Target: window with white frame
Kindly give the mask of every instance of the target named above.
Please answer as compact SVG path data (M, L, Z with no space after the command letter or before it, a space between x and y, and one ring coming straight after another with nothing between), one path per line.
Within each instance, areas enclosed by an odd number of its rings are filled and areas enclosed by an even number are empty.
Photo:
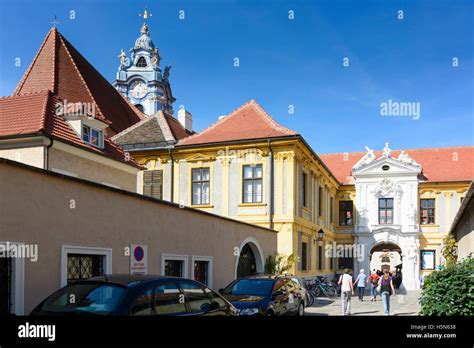
M243 166L243 203L262 203L262 165L260 164L258 165L247 165Z
M97 147L102 148L103 146L103 131L96 128L94 128L84 124L82 127L82 140L87 143Z
M87 247L73 246L62 246L61 255L61 285L63 286L73 281L112 273L112 249L108 248Z
M201 205L210 204L210 168L192 168L192 205Z
M180 277L187 278L189 273L187 271L188 267L188 255L182 255L162 254L162 274L168 276Z
M202 283L212 288L212 261L213 259L210 255L209 257L205 256L192 256L192 263L193 279Z

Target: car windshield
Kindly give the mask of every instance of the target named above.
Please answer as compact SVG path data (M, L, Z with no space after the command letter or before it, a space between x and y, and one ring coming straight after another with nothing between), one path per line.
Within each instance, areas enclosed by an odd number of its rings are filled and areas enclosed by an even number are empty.
M235 295L245 295L266 296L270 296L274 283L272 279L241 279L228 286L223 292L224 294Z
M97 283L77 283L65 287L54 294L42 305L41 310L45 312L60 313L90 314L105 315L112 313L117 307L121 299L125 292L125 287L116 285Z

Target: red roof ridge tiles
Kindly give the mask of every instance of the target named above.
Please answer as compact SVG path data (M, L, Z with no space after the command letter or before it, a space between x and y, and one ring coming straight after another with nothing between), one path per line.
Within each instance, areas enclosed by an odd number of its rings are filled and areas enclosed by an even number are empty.
M96 118L110 125L110 128L115 134L144 118L143 114L111 85L56 28L51 28L30 65L15 89L12 95L19 95L38 90L48 90L65 101L73 103L92 103L96 111Z
M257 102L253 99L252 99L246 104L251 104L253 105L261 112L267 117L263 119L265 120L263 121L268 121L270 125L281 130L281 131L289 133L289 135L296 135L299 133L297 132L285 127L277 122L276 121L271 115L267 113L265 109Z
M392 152L411 151L431 151L429 152L440 150L447 150L457 148L461 149L466 148L474 148L474 145L461 145L457 146L438 147L428 148L410 148L396 149L392 149L391 148ZM365 152L367 151L356 151L352 152L348 152L330 153L319 154L319 156L333 156L354 155L359 154L362 156L367 153ZM384 150L377 150L373 152L376 153L380 153Z
M52 28L48 33L32 61L27 70L22 77L12 94L12 96L17 95L18 95L19 91L23 86L37 61L37 60L45 45L48 40L49 36L56 31L57 31L56 28ZM52 80L51 89L53 89L55 80L54 77L55 73L53 68L52 73ZM56 44L55 40L55 36L54 39L54 45Z
M234 116L239 115L244 110L249 107L253 107L262 117L261 118L269 127L281 133L280 136L298 135L298 133L283 126L276 122L255 100L251 99L234 110L225 116L219 119L213 123L201 132L195 134L185 138L181 140L178 144L179 145L196 144L192 141L207 134L211 132L218 127L223 125L234 117ZM270 136L261 136L261 138L267 138ZM203 143L211 143L214 141L207 141ZM242 137L243 140L248 138ZM228 141L236 140L232 139Z
M452 146L448 147L409 149L402 149L392 150L391 157L396 158L402 151L406 152L409 156L421 165L422 171L421 180L429 182L443 182L470 181L474 179L474 146ZM349 152L345 153L322 154L318 155L321 159L338 180L345 185L350 184L354 184L354 179L351 174L353 165L367 152ZM373 151L377 157L382 156L382 151Z
M112 124L112 122L108 120L104 117L102 112L96 100L87 85L72 56L66 44L63 39L61 34L57 32L57 31L54 27L53 29L57 34L66 52L70 59L70 60L78 75L80 80L94 103L99 112L95 116L95 117L100 119L100 120L105 122L107 124ZM56 50L54 50L53 52L54 56L56 54Z

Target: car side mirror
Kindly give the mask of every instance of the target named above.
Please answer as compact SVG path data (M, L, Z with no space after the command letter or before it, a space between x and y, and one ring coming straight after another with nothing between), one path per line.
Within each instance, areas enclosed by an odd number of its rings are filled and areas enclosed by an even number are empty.
M221 294L225 291L223 290L225 289L221 288L217 291Z
M280 291L275 291L273 294L273 298L276 298L282 296L284 294L283 291L279 290Z

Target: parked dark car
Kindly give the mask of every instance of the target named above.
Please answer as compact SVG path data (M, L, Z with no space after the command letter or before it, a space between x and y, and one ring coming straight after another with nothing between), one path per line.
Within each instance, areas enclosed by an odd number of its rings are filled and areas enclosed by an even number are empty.
M304 316L305 301L305 294L298 282L293 281L291 276L255 275L236 279L225 288L218 291L237 308L239 315L244 315L289 316L293 315Z
M199 282L187 279L175 277L144 275L107 275L74 282L58 290L43 301L32 311L31 315L108 315L141 316L173 315L178 316L200 315L213 316L228 316L237 315L237 311L230 303L217 293Z

